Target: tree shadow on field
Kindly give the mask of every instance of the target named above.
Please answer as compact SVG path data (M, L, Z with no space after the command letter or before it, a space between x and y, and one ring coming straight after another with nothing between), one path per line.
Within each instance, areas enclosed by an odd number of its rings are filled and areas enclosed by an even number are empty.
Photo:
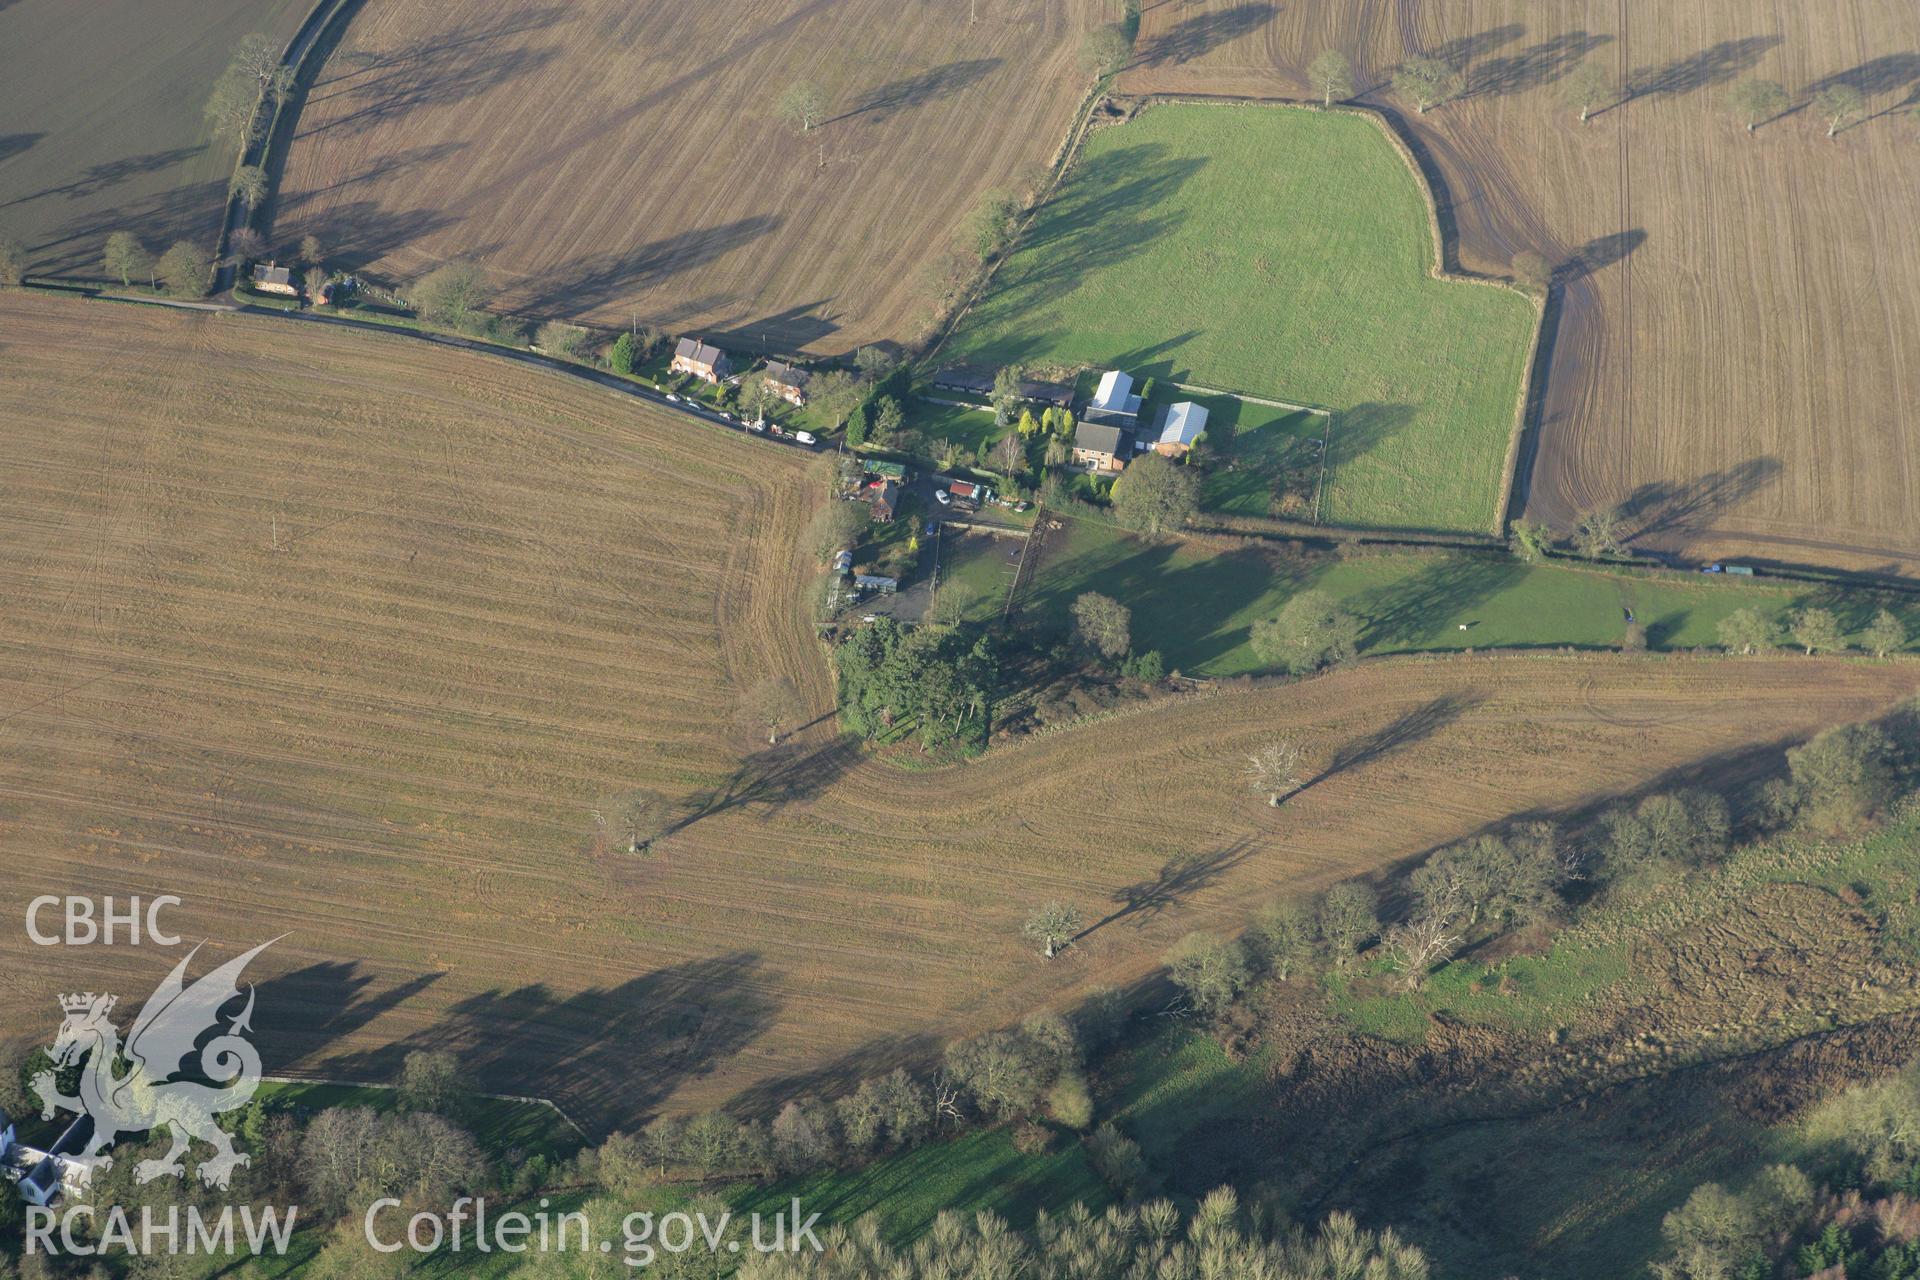
M0 208L26 203L49 196L62 195L73 201L87 198L136 177L181 164L204 151L206 144L197 144L94 164L88 167L81 176L70 182L0 202ZM25 150L43 134L18 134L0 138L0 161ZM25 143L9 153L5 148L16 139L25 139Z
M621 300L633 293L690 271L698 270L779 228L785 219L778 215L759 214L717 226L673 234L627 250L591 254L544 273L520 306L537 314L568 317L580 315Z
M1436 627L1451 629L1459 622L1473 622L1472 611L1517 583L1526 573L1525 567L1511 557L1454 553L1441 555L1410 579L1363 593L1353 604L1354 612L1366 622L1360 645L1364 651L1433 647Z
M662 836L681 832L701 821L732 811L759 808L769 817L790 804L807 802L824 793L860 759L859 745L850 738L841 738L820 746L804 746L790 741L754 753L746 758L718 784L683 801L679 815Z
M38 132L27 132L0 134L0 162L4 162L30 149L47 135L43 130Z
M1622 102L1658 94L1681 95L1724 85L1755 67L1766 53L1783 42L1783 36L1753 36L1721 42L1697 53L1662 66L1636 68L1627 77Z
M592 987L570 994L557 993L543 983L491 990L460 1000L425 1029L378 1050L327 1061L327 1070L358 1079L394 1079L408 1053L423 1050L451 1051L482 1089L557 1098L582 1124L599 1131L648 1114L682 1084L706 1074L762 1036L779 1011L762 960L755 952L740 950L670 965L610 987Z
M288 208L275 210L274 225L277 236L284 221L287 234L312 232L328 247L328 265L350 272L359 270L461 221L459 217L437 207L393 210L374 200L360 200L323 210L316 216L303 212L313 203L302 195Z
M1463 70L1495 49L1522 38L1528 29L1520 23L1509 23L1474 34L1455 38L1435 47L1425 55Z
M29 269L35 273L99 275L102 242L112 231L127 231L156 253L175 239L210 240L218 227L226 192L224 180L178 186L153 196L114 206L61 226L53 237L29 246Z
M421 974L379 991L372 990L376 977L353 962L322 961L299 968L257 983L258 998L255 1024L271 1068L273 1062L323 1054L331 1044L354 1033L433 986L444 974Z
M854 1092L861 1083L887 1075L896 1068L919 1069L937 1061L943 1044L938 1037L925 1033L879 1036L819 1067L769 1078L745 1089L728 1103L728 1111L747 1118L770 1118L788 1102L803 1097L835 1098Z
M1335 752L1327 767L1296 790L1296 795L1351 770L1371 764L1392 754L1431 738L1483 703L1486 696L1476 690L1463 693L1442 695L1405 713L1383 727L1344 745Z
M1719 515L1777 480L1783 468L1777 459L1765 455L1686 482L1652 482L1640 485L1619 506L1619 512L1629 527L1631 539L1670 534L1693 534L1710 527Z
M878 123L896 114L935 102L969 88L1003 65L1003 59L995 58L956 61L883 84L860 94L848 110L823 123L830 124L869 114Z
M1635 228L1598 237L1579 247L1553 268L1553 283L1561 287L1587 278L1608 267L1623 260L1645 243L1648 235L1643 229Z
M1165 863L1154 878L1120 888L1111 895L1117 909L1077 933L1072 940L1077 943L1109 925L1133 918L1137 927L1187 902L1199 893L1219 882L1225 874L1249 859L1256 850L1251 839L1243 838L1230 845L1207 853L1178 856Z
M718 328L709 326L707 332L721 345L768 352L786 352L811 349L838 330L839 326L833 318L817 313L832 300L825 298L795 305L773 314Z
M1847 70L1830 75L1809 84L1802 90L1803 96L1810 98L1825 89L1839 85L1849 86L1870 97L1910 88L1920 79L1920 53L1907 52L1880 56Z
M1250 33L1271 22L1278 12L1277 6L1269 3L1242 3L1233 6L1183 19L1152 40L1132 65L1138 67L1178 65L1200 58L1216 48Z
M1409 404L1367 402L1339 410L1333 417L1327 449L1328 481L1336 480L1338 467L1363 456L1407 429L1417 416L1417 407Z
M1138 143L1085 160L1055 197L1043 205L1018 253L1023 270L1006 288L1048 296L1069 292L1097 272L1124 262L1149 242L1179 227L1185 216L1167 208L1183 186L1209 162L1205 157L1176 156L1161 143Z
M1534 45L1513 55L1488 60L1468 70L1465 96L1491 95L1500 96L1515 94L1553 83L1561 79L1589 54L1613 40L1611 35L1591 35L1584 31L1573 31Z
M297 132L296 139L328 133L354 134L371 128L389 118L418 108L446 106L484 94L506 82L528 75L561 57L560 47L534 48L516 43L519 37L557 24L568 12L556 4L495 19L472 20L431 37L383 51L353 51L335 55L327 64L338 72L317 81L304 97L307 108L339 98L342 105L328 109L329 120Z

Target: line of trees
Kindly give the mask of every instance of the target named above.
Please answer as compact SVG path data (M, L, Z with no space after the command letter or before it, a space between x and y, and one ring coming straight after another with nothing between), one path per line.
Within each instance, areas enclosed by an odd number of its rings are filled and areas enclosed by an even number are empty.
M1461 68L1450 61L1430 56L1415 56L1393 69L1389 84L1394 94L1421 114L1469 94L1469 79ZM1557 81L1558 98L1585 124L1596 114L1633 97L1631 90L1598 61L1586 58L1567 70ZM1789 112L1797 99L1779 80L1750 76L1736 82L1725 91L1724 106L1749 133ZM1868 116L1868 104L1862 88L1842 80L1816 86L1805 102L1830 139ZM1351 61L1339 50L1325 49L1307 67L1307 80L1325 108L1354 96L1357 86Z
M1203 932L1185 937L1162 958L1186 1008L1216 1020L1263 981L1286 983L1302 972L1349 967L1361 953L1375 954L1403 990L1415 990L1464 945L1514 930L1558 924L1581 903L1621 893L1652 892L1664 878L1715 867L1731 850L1735 823L1726 799L1702 788L1681 788L1606 807L1571 832L1549 821L1529 820L1449 845L1433 853L1405 877L1405 914L1382 922L1374 890L1359 881L1343 882L1308 900L1279 900L1262 907L1245 933L1236 939ZM1878 722L1832 727L1784 754L1785 773L1763 785L1752 821L1760 833L1799 829L1820 837L1853 832L1889 810L1911 788L1916 732L1899 739ZM1306 781L1305 752L1295 740L1278 737L1249 755L1245 777L1254 790L1275 804ZM1888 929L1908 927L1889 917Z
M1103 1051L1117 1039L1126 1016L1117 994L1104 988L1089 995L1072 1018L1049 1012L1034 1013L1017 1026L950 1043L933 1072L922 1078L899 1067L833 1099L805 1095L789 1099L769 1123L720 1112L659 1117L637 1132L613 1134L594 1154L588 1171L611 1191L636 1188L680 1172L704 1178L723 1173L771 1177L856 1166L876 1157L984 1125L1006 1125L1022 1148L1036 1151L1052 1143L1058 1131L1082 1132L1092 1124L1094 1105L1084 1068L1088 1054Z
M1166 1199L1114 1209L1097 1216L1080 1205L1059 1214L1040 1213L1031 1232L1016 1232L995 1214L942 1213L914 1246L902 1248L889 1243L873 1219L824 1233L822 1251L750 1254L738 1273L742 1280L945 1280L949 1277L1073 1276L1078 1277L1153 1277L1157 1280L1208 1280L1215 1277L1263 1277L1285 1280L1426 1280L1432 1272L1423 1252L1388 1229L1378 1233L1360 1228L1350 1215L1335 1212L1315 1230L1276 1225L1268 1215L1249 1212L1230 1188L1220 1187L1202 1199L1189 1218Z

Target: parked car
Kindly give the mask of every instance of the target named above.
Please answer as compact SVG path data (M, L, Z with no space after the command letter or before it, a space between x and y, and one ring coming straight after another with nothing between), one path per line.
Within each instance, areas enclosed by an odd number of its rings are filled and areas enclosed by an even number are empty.
M766 429L766 424L761 420L756 420L745 424L747 430L757 433L763 433Z
M934 495L936 502L943 506L950 505L952 500L950 494L943 490L936 490Z
M817 443L816 438L811 433L802 430L793 433L795 441L803 445L811 446Z
M665 397L669 402L678 403L680 402L680 397L676 394L672 392L666 392Z

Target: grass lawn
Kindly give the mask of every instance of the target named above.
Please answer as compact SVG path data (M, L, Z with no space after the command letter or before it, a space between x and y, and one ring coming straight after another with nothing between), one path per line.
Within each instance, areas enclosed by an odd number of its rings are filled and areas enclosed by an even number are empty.
M579 1134L551 1108L540 1104L488 1098L471 1099L470 1110L460 1123L470 1130L488 1156L496 1159L515 1151L525 1159L540 1154L556 1161L572 1156L583 1145ZM365 1107L380 1111L392 1110L399 1104L397 1091L389 1088L297 1082L261 1082L257 1097L277 1105L294 1106L316 1112L333 1107Z
M774 1214L798 1197L805 1213L821 1212L828 1223L850 1223L872 1212L887 1237L899 1244L913 1240L928 1228L939 1213L950 1209L965 1215L991 1210L1019 1229L1030 1226L1038 1208L1056 1211L1082 1201L1098 1211L1110 1198L1079 1143L1071 1137L1056 1137L1053 1151L1031 1156L1018 1152L1003 1129L973 1133L892 1155L850 1172L825 1172L782 1180L762 1189L749 1189L728 1195L737 1212Z
M1017 361L1121 367L1134 374L1331 407L1336 413L1323 517L1333 523L1390 527L1485 530L1492 527L1534 313L1526 298L1504 289L1434 279L1429 219L1416 177L1376 126L1362 117L1283 108L1157 105L1126 125L1093 132L1069 177L943 354L990 367Z
M1749 604L1778 619L1813 604L1834 610L1848 628L1858 628L1883 602L1903 613L1911 630L1920 629L1920 606L1861 594L1604 570L1554 562L1530 565L1504 555L1414 552L1298 559L1258 546L1224 549L1184 542L1141 540L1101 520L1069 517L1048 539L1035 584L1022 605L1027 617L1066 628L1073 599L1087 590L1110 595L1133 609L1134 648L1161 651L1169 668L1196 675L1228 676L1267 670L1250 646L1251 623L1275 613L1292 593L1310 587L1327 591L1363 620L1362 651L1376 653L1567 646L1618 647L1626 632L1625 609L1632 608L1652 650L1716 647L1716 625L1728 614Z
M940 451L932 442L951 441L979 455L984 455L998 439L1014 428L996 426L995 416L990 408L977 408L938 403L919 397L909 397L904 403L907 429L921 432L929 442L928 454L937 458Z
M942 533L943 542L940 577L942 586L961 585L971 591L974 599L967 616L977 619L998 618L1017 568L1023 539L976 533L964 533L947 527Z

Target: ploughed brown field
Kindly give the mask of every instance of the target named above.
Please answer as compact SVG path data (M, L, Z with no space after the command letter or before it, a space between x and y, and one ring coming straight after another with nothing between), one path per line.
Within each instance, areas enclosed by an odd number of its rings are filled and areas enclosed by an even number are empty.
M37 273L103 278L103 243L113 231L132 232L154 256L184 238L210 254L219 232L236 153L232 144L214 140L201 110L240 38L255 31L282 43L294 36L310 6L295 0L105 0L80 7L63 0L12 0L0 6L0 230L25 246L27 270Z
M276 237L290 241L313 230L345 260L389 281L410 281L448 258L475 257L508 289L504 304L533 314L724 335L743 345L837 353L874 340L907 338L928 319L923 269L948 249L980 196L1052 157L1089 82L1075 62L1082 35L1100 20L1096 0L759 0L730 4L619 0L513 4L375 3L358 13L307 98L276 207ZM813 82L827 99L826 120L802 136L776 116L780 97L797 81Z
M824 717L831 691L804 613L800 531L821 491L800 454L495 358L289 321L162 311L0 294L0 475L0 866L11 927L0 929L0 1034L49 1038L62 990L111 990L135 1004L179 957L168 948L34 948L17 922L36 893L181 895L173 923L223 954L285 933L261 961L257 1038L270 1070L381 1078L410 1046L455 1046L496 1089L554 1095L592 1126L876 1069L1102 983L1136 980L1189 928L1234 928L1267 896L1379 870L1508 815L1687 777L1712 781L1752 771L1755 750L1882 709L1914 689L1912 665L1777 657L1742 661L1493 656L1369 663L1304 683L1198 697L996 750L972 766L918 773L863 759L816 722L770 750L732 716L741 688L784 673ZM1327 775L1276 811L1241 785L1243 754L1280 729L1311 742ZM645 857L619 852L597 823L635 786L671 793L684 824ZM1098 926L1059 961L1044 962L1017 933L1031 907L1052 897L1077 902Z
M1920 235L1920 120L1908 111L1920 89L1920 9L1870 0L1825 3L1601 0L1352 0L1310 5L1238 0L1149 5L1124 91L1307 96L1306 65L1329 46L1351 56L1366 102L1391 106L1426 151L1466 269L1505 275L1515 252L1536 249L1558 265L1562 300L1526 514L1566 529L1587 509L1626 503L1638 544L1710 558L1751 558L1914 573L1920 570ZM1421 117L1386 92L1393 67L1412 55L1442 56L1463 70L1468 94ZM1584 59L1600 64L1632 93L1582 126L1561 99L1564 77ZM1749 136L1725 108L1729 86L1750 75L1781 81L1794 108ZM1822 85L1849 83L1866 95L1868 117L1830 138L1810 99Z

